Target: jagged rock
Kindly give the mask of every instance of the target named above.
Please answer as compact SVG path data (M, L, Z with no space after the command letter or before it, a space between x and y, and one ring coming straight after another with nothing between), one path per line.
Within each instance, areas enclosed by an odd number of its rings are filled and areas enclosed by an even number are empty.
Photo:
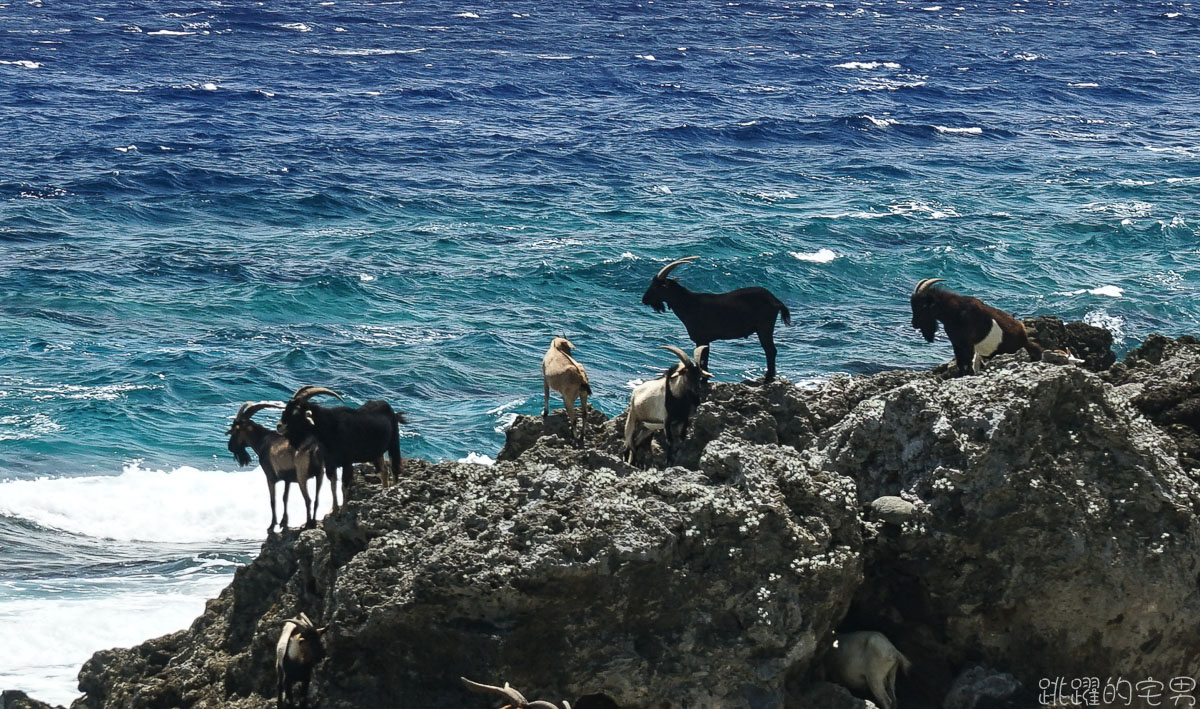
M1179 447L1180 463L1192 472L1200 467L1200 340L1186 336L1173 340L1157 335L1151 335L1143 345L1131 351L1124 362L1115 366L1108 376L1108 380L1117 385L1122 395L1144 415L1167 432Z
M999 672L983 666L974 666L966 670L955 679L942 705L943 709L1024 709L1031 706L1036 706L1034 698L1029 696L1023 685L1011 674Z
M904 491L928 502L931 514L904 533L869 549L866 580L855 603L857 620L882 631L918 666L949 667L974 657L1031 682L1050 670L1065 676L1130 673L1140 676L1174 676L1194 670L1200 654L1197 575L1200 571L1200 488L1179 466L1171 442L1110 389L1101 378L1082 369L1014 363L986 375L943 381L914 381L866 401L820 438L817 447L825 469L855 477L864 500Z
M505 443L497 457L497 461L513 461L544 437L558 437L562 442L560 447L564 448L575 445L571 439L569 424L565 409L553 410L544 420L541 416L519 415L505 432ZM596 443L593 437L602 430L608 417L596 408L589 405L587 416L588 427L587 436L587 446L596 447ZM581 428L577 420L576 433Z
M52 706L28 697L24 692L15 690L0 691L0 709L61 709L61 707Z
M792 701L788 702L787 709L879 709L874 702L856 697L846 688L829 682L819 682Z
M838 377L812 391L779 380L760 387L717 383L697 414L672 468L652 449L645 471L620 460L624 416L593 418L586 449L566 438L564 417L517 417L496 467L406 461L404 480L385 492L367 483L318 528L274 537L190 628L131 649L97 652L79 675L85 695L73 709L180 707L266 708L273 705L273 647L282 621L300 610L332 628L326 638L330 655L316 668L311 699L322 707L473 706L456 683L460 674L491 683L511 682L531 697L588 699L608 709L681 709L685 707L869 707L834 685L815 683L831 630L880 630L912 661L914 670L896 682L900 707L1010 707L1005 672L1027 689L1046 676L1188 677L1200 663L1200 487L1192 473L1200 450L1192 409L1200 399L1200 340L1154 338L1103 373L997 357L981 375L943 380L931 371L886 372L867 377ZM1071 344L1080 357L1103 349Z
M466 701L456 677L512 682L528 695L552 698L604 693L622 707L675 706L757 707L781 704L785 676L813 661L818 643L841 617L861 575L855 490L848 478L822 473L813 477L797 452L723 439L709 448L701 471L616 472L575 467L406 463L406 478L384 493L352 501L319 528L271 541L190 629L131 650L100 653L85 668L80 680L89 694L77 707L265 707L273 687L273 647L282 620L299 610L332 627L325 639L329 657L316 668L312 691L322 707L390 706L398 696L415 705L457 706ZM119 665L139 679L123 682L115 672Z
M1092 371L1101 371L1109 368L1116 360L1116 354L1112 351L1113 337L1109 331L1080 321L1064 322L1058 318L1050 316L1041 316L1027 319L1023 321L1031 338L1040 344L1045 350L1068 349L1078 358L1083 360L1081 366Z

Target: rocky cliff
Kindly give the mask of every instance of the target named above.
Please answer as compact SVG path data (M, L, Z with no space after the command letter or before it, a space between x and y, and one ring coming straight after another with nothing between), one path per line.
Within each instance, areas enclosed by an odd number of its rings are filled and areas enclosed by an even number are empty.
M946 379L936 371L904 371L833 380L812 391L778 380L766 386L716 384L698 413L675 466L633 470L618 458L623 420L593 413L595 435L585 450L567 442L563 416L517 418L495 467L407 460L402 482L385 491L368 475L343 510L315 529L273 537L190 628L131 648L99 652L82 668L76 709L176 707L267 708L274 702L274 647L282 621L300 610L329 626L326 657L316 668L311 697L320 707L492 706L458 686L459 675L490 683L510 682L531 697L571 701L575 707L678 708L863 707L865 702L821 679L832 630L879 629L915 664L898 685L901 707L1035 707L1043 678L1117 678L1133 681L1196 677L1200 663L1200 340L1152 338L1120 364L1105 359L1109 341L1092 329L1046 321L1038 327L1086 360L1081 368L998 357L980 376Z

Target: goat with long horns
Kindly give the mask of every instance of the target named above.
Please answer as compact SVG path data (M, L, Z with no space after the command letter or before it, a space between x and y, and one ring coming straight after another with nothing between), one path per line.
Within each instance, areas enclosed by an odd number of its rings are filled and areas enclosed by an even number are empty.
M251 459L245 448L252 448L258 457L269 487L272 516L268 534L277 526L275 489L277 482L283 481L285 485L283 495L284 514L278 524L281 531L288 527L288 500L291 482L297 483L304 501L307 527L314 526L323 473L328 474L333 497L333 511L339 509L334 468L326 469L323 451L318 441L314 437L303 438L298 446L292 444L284 436L253 421L251 416L266 408L284 409L284 403L276 401L244 402L226 434L230 437L227 447L241 466L250 465ZM310 504L306 481L315 477L315 495Z
M323 407L310 401L315 396L328 395L344 401L340 395L325 387L303 386L294 393L282 413L276 429L294 444L310 436L315 437L323 447L327 466L342 468L343 499L347 499L355 463L374 463L384 488L389 486L388 469L384 467L384 453L388 454L391 462L391 477L398 482L402 467L399 439L399 424L407 422L402 413L394 410L385 400L371 400L356 408L342 406Z
M699 256L690 256L670 262L656 274L641 301L661 314L668 306L685 326L689 337L696 345L708 345L717 340L741 339L756 333L767 359L766 381L772 380L776 373L776 347L773 339L777 315L786 326L791 324L790 312L787 307L766 288L755 286L718 294L693 292L681 285L677 279L668 277L671 272L680 265L691 263ZM707 370L707 353L700 366Z

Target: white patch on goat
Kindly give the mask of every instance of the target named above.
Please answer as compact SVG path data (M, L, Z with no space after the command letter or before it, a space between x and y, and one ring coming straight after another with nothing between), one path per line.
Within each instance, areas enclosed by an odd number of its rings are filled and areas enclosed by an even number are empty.
M302 659L301 650L300 636L298 632L294 632L288 640L286 654L288 659L294 662L301 662Z
M991 328L987 336L981 341L977 343L974 347L977 354L986 357L991 356L999 347L1003 338L1003 332L998 323L993 318Z

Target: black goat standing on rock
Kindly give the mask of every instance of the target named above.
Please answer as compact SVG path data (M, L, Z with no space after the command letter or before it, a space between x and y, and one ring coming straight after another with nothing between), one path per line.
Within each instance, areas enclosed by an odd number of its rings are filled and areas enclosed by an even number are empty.
M909 299L913 313L912 327L920 330L928 342L933 342L940 320L952 345L960 374L979 373L983 359L999 354L1011 354L1023 348L1028 352L1031 360L1041 360L1043 348L1029 337L1024 324L1009 314L985 304L976 298L957 294L947 290L930 288L934 284L945 280L938 278L920 280Z
M315 437L323 447L327 467L342 467L343 501L347 500L353 472L353 463L374 463L384 488L389 487L389 476L382 457L387 453L391 460L391 477L398 482L402 466L399 444L399 423L407 423L402 413L396 411L384 400L371 400L356 408L342 406L334 407L323 407L311 402L311 398L318 395L330 395L342 400L341 396L329 389L305 385L296 391L283 410L276 429L295 445L310 436Z
M776 373L776 348L773 338L777 315L786 326L791 324L790 312L786 306L768 290L762 287L748 287L720 294L692 292L667 275L675 268L700 257L692 256L673 261L660 270L643 296L642 303L661 313L668 306L684 325L691 340L697 345L709 345L716 340L740 339L756 333L767 358L767 372L764 381L771 381ZM707 370L707 351L700 367Z

